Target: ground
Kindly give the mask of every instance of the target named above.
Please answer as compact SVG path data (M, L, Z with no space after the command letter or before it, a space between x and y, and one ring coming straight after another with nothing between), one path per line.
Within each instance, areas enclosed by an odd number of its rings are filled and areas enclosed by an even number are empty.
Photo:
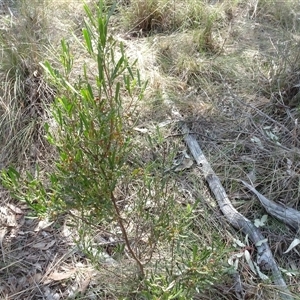
M229 226L226 217L222 215L201 173L183 140L177 121L185 122L196 137L207 159L221 181L234 207L252 221L266 220L260 230L266 238L287 284L295 299L299 296L299 255L296 245L289 253L284 253L297 237L296 232L269 215L265 220L267 214L255 196L237 181L242 179L250 183L267 198L299 210L299 165L300 147L298 122L300 105L299 47L300 27L299 3L295 0L284 1L268 0L244 1L133 1L119 1L110 21L109 32L118 43L122 42L127 56L131 62L135 60L143 81L148 81L147 88L132 117L135 146L128 161L128 169L133 168L135 175L133 182L122 181L116 191L129 234L138 245L133 246L143 260L150 259L145 268L150 275L143 288L137 284L137 272L130 253L125 250L116 250L122 243L122 236L116 222L95 224L91 228L79 220L77 212L72 210L53 216L36 217L26 203L19 201L5 188L1 186L0 235L2 258L0 265L0 296L4 299L167 299L174 286L184 290L205 272L211 281L194 290L194 299L279 299L276 289L269 281L264 281L258 272L251 269L247 252L255 262L255 248L247 238ZM18 6L12 1L1 1L1 46L3 63L1 69L1 139L0 166L3 171L13 164L20 171L36 172L36 163L45 172L52 169L58 151L44 139L43 122L53 122L47 110L58 93L54 83L48 79L39 64L47 60L59 67L60 39L66 38L74 55L74 67L70 77L75 78L82 70L82 64L89 59L78 44L86 15L81 1L24 1ZM135 208L137 196L149 186L152 193L143 203L145 210L159 216L165 210L165 218L178 215L154 246L149 242L150 220L143 224L137 221L142 215L128 213ZM174 266L168 259L175 256L176 267L188 260L193 251L199 253L199 262L192 275L193 265L185 263L190 279L165 276L165 266ZM152 168L149 182L145 182L146 167L150 164ZM161 179L168 180L164 192L159 186ZM235 274L229 272L231 262L237 264ZM176 244L178 240L188 244L182 249ZM165 203L171 197L174 211ZM179 248L181 252L173 256L173 251ZM242 297L236 289L240 283ZM144 287L148 294L139 293ZM105 1L109 8L113 1ZM77 216L77 223L71 218ZM186 224L180 223L186 217Z

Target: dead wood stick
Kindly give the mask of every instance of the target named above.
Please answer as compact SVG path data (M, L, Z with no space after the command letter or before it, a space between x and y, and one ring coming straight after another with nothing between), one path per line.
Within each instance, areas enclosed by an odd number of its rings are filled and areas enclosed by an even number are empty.
M296 231L298 231L300 227L300 211L294 209L279 203L273 202L275 201L270 200L261 194L252 186L246 182L242 180L240 180L245 186L257 196L260 202L268 213L291 227Z
M186 124L183 123L181 127L184 134L184 139L193 156L204 175L206 180L207 181L212 192L213 193L222 212L228 220L231 225L245 234L247 234L254 244L256 244L257 252L257 264L272 272L272 278L274 282L278 287L281 299L289 300L293 299L289 290L273 257L271 250L266 242L261 242L264 238L259 229L254 226L251 221L238 212L231 203L219 179L211 167L195 138L189 134L189 130Z

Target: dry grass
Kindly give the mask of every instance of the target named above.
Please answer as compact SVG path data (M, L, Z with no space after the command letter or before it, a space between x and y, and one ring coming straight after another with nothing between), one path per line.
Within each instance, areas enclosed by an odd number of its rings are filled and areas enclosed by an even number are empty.
M0 157L0 165L5 168L10 164L16 164L21 167L23 162L29 163L31 161L33 164L37 157L47 153L45 142L43 136L43 125L46 115L46 108L53 99L55 93L44 80L39 63L43 56L42 52L47 44L45 30L46 23L45 16L36 11L30 11L25 9L26 2L22 3L18 11L12 7L9 11L11 15L5 14L1 19L2 24L1 33L1 91L0 106L1 116L0 120L1 126L1 130L0 141L3 146Z
M173 157L185 148L174 124L173 114L176 110L186 120L197 137L205 154L222 181L230 198L237 209L252 221L266 213L255 198L238 183L237 179L251 180L258 190L267 197L299 210L300 148L298 119L300 106L299 95L300 72L299 41L299 2L295 0L283 1L146 1L132 0L131 3L120 2L112 31L125 44L128 55L137 61L142 77L149 81L143 102L138 105L139 121L136 139L137 147L132 159L142 164L156 159L159 167L163 161L167 168L171 166ZM78 231L67 226L67 220L58 219L55 223L43 225L39 220L26 218L29 212L26 206L14 201L1 189L1 245L2 253L0 297L4 299L67 299L77 294L78 299L133 299L137 287L130 259L122 258L117 266L103 263L103 270L95 270L93 262L73 243L84 231ZM43 138L41 127L47 116L45 105L53 98L53 90L46 84L38 65L44 58L54 62L59 40L65 36L73 46L72 30L78 36L83 23L83 13L78 1L45 1L44 12L36 4L33 16L11 17L9 12L1 16L2 84L0 116L1 128L1 169L13 162L21 166L23 161L50 163L43 156L50 151ZM201 201L194 213L193 223L195 243L212 244L216 239L232 250L232 238L237 235L220 214L196 167L179 174L170 173L174 188L170 191L176 200L179 209L196 200ZM279 265L296 274L285 278L296 298L299 293L299 255L294 251L283 254L296 235L290 229L270 217L263 229ZM258 276L252 273L245 261L241 261L238 269L246 296L252 299L276 299L276 289L271 285L262 283ZM198 299L237 299L233 288L234 280L229 278L197 294ZM93 247L107 237L102 232L114 232L113 223L105 227L95 228L87 237L98 237L90 241ZM135 203L141 184L127 186L126 205ZM168 245L162 244L153 255L158 259L164 260L169 254ZM147 144L148 136L152 137L153 143ZM84 60L77 51L74 57ZM26 35L15 30L21 27ZM38 148L39 156L31 154ZM124 32L137 33L128 37ZM26 40L20 44L20 35ZM156 127L161 125L158 137ZM107 253L115 252L112 246ZM3 33L10 34L8 40Z

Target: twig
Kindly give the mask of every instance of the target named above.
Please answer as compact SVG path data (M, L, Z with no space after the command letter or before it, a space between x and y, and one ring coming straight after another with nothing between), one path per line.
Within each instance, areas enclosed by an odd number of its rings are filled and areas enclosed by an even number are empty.
M240 180L246 187L256 195L263 206L268 213L291 227L296 231L298 231L300 227L300 213L299 211L289 207L282 204L276 203L275 202L270 200L261 194L252 186L246 182L242 180Z
M293 299L289 290L273 257L271 250L266 242L261 242L265 239L259 229L254 226L250 220L245 217L234 208L229 199L224 188L207 160L195 138L189 134L189 128L183 123L181 127L183 132L185 135L184 139L199 167L203 173L205 178L208 183L210 188L214 195L221 210L232 226L241 231L248 236L256 246L257 250L257 263L259 266L263 266L272 272L274 283L278 286L281 299L289 300Z
M287 133L292 136L292 135L291 131L279 122L274 119L262 111L258 108L249 103L246 103L240 99L239 98L238 96L231 91L230 87L226 84L225 84L231 95L235 100L244 106L248 107L254 110L260 115L267 119L278 126L280 128L286 133Z

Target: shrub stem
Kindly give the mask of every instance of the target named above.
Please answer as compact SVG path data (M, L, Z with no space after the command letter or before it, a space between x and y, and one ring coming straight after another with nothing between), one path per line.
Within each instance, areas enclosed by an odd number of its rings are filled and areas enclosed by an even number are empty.
M139 276L142 280L145 277L144 268L143 264L141 262L132 248L129 241L126 229L125 229L118 205L115 197L112 191L111 194L111 199L113 203L114 207L117 217L118 222L122 232L123 237L125 241L125 243L129 251L133 258L136 262L138 266L139 270Z

